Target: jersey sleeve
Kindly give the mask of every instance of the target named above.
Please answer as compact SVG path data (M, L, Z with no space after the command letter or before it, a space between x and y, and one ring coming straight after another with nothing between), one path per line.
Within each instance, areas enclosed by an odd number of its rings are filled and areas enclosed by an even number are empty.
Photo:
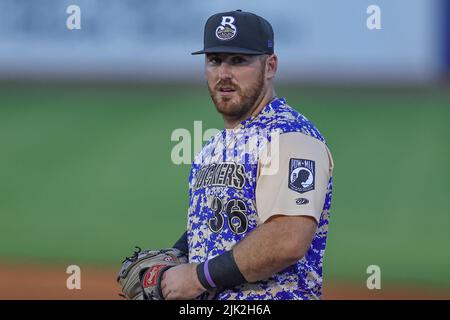
M258 164L258 174L256 190L256 205L260 221L264 222L272 216L277 215L302 216L311 216L319 223L325 200L329 180L332 175L334 164L330 151L326 144L317 139L299 132L279 134L278 139L274 139L261 151Z

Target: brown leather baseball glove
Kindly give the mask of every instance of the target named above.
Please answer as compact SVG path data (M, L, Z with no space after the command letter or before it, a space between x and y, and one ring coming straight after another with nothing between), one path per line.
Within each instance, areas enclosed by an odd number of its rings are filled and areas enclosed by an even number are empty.
M117 280L122 288L123 295L126 299L135 300L164 300L161 290L161 279L164 272L170 268L180 264L187 263L188 259L184 253L177 249L171 248L156 250L141 250L138 246L131 257L127 257L122 263L122 266L118 274Z

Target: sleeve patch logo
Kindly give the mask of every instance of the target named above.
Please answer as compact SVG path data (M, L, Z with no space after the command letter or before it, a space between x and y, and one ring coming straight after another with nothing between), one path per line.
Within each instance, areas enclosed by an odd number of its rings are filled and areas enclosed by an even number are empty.
M289 167L289 181L288 185L289 189L293 190L300 193L304 193L309 191L314 190L315 184L315 162L311 160L290 158Z
M302 205L306 204L305 205L309 203L309 200L305 198L297 198L296 200L296 204L298 205Z

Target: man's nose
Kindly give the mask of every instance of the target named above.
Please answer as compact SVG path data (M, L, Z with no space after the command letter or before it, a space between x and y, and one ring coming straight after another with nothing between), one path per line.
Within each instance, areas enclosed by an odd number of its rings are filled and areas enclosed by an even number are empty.
M232 77L232 71L231 67L228 63L222 62L219 68L219 75L220 79L231 79Z

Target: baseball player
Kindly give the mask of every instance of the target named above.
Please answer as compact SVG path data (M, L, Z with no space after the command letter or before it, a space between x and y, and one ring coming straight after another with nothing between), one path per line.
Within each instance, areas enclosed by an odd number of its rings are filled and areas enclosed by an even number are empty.
M271 25L263 18L252 13L239 10L215 14L207 20L204 31L204 49L193 54L205 54L205 74L210 95L217 110L223 117L224 129L207 142L192 164L189 180L189 205L186 232L174 246L188 257L188 262L172 266L161 273L160 290L164 299L189 299L202 298L223 300L304 299L320 299L322 294L322 270L331 204L333 160L324 138L310 121L290 106L285 99L276 96L273 84L278 62L274 50L274 35ZM144 277L153 279L154 273Z

